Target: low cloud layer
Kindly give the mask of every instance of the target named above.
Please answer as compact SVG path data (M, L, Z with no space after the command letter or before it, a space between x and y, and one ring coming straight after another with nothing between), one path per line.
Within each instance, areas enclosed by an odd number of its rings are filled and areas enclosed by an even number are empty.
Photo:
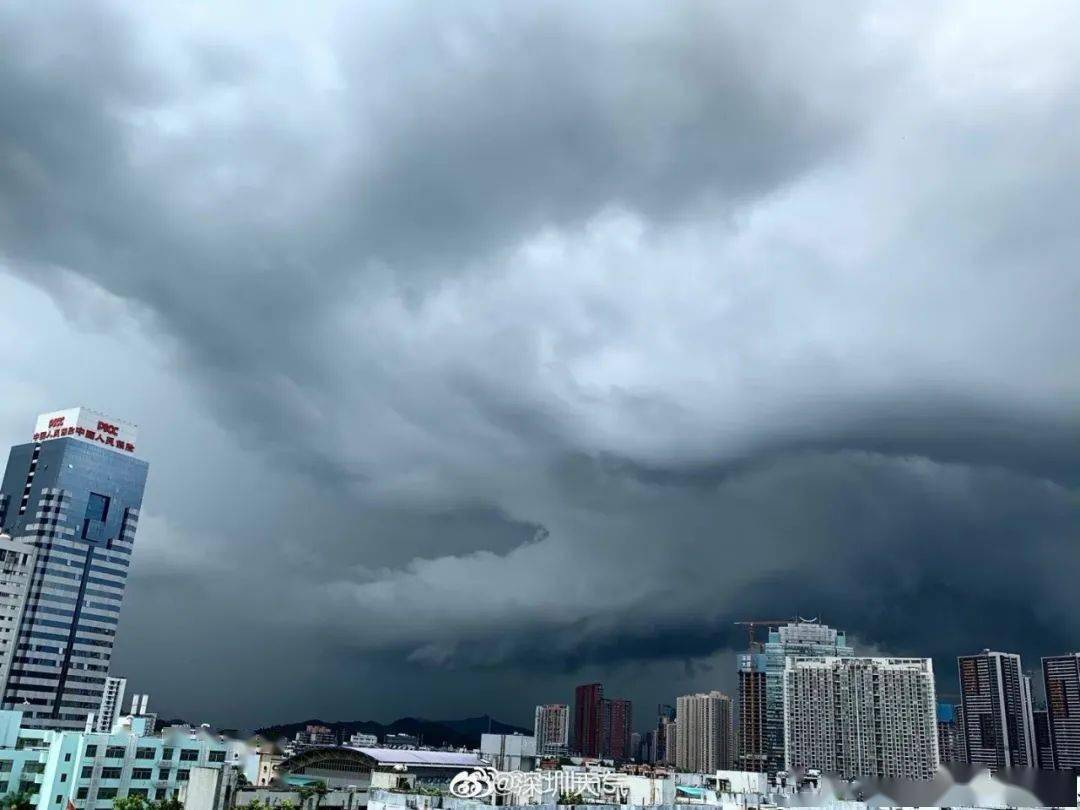
M941 692L953 691L955 655L992 645L1036 657L1077 647L1077 604L1070 584L1080 532L1080 370L1077 107L1076 9L838 5L808 13L782 6L502 4L188 8L85 3L58 24L38 3L0 8L0 336L8 350L0 428L9 445L25 440L36 412L83 403L140 423L152 474L115 664L167 711L238 726L302 716L452 716L485 711L526 723L535 702L564 699L578 679L599 678L645 707L690 688L732 688L731 653L746 641L734 620L803 613L849 630L868 649L935 656Z

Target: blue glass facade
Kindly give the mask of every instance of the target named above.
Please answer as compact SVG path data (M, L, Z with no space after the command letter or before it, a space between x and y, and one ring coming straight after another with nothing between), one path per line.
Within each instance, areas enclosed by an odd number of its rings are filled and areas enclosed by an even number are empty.
M2 673L2 708L23 710L25 727L83 730L87 715L98 709L108 672L148 468L147 463L129 454L72 436L12 447L0 492L0 526L16 540L31 544L34 550L29 577L18 610L17 633L11 640Z

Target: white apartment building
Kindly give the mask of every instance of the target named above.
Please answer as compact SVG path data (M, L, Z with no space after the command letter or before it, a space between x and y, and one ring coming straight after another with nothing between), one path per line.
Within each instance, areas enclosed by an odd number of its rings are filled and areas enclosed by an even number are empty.
M785 760L789 768L812 768L850 778L862 776L914 779L932 779L938 766L935 689L931 659L910 658L788 657L784 669L784 706Z
M140 796L151 802L161 799L182 798L195 770L205 768L221 770L230 765L242 766L250 751L244 743L222 740L205 728L178 727L165 730L159 736L148 732L148 717L122 717L111 733L68 731L24 728L22 711L4 709L0 714L0 796L21 793L28 793L36 800L36 810L63 810L72 806L78 810L112 810L114 799L128 796Z
M111 732L116 721L121 711L126 689L127 679L118 677L107 677L105 683L101 701L98 712L93 721L93 731L107 733ZM138 712L138 707L133 707L133 713Z
M9 534L0 532L0 683L6 682L7 672L14 651L26 593L36 560L36 549L29 540L14 540Z
M730 768L733 761L732 716L732 702L728 696L718 691L678 697L676 705L676 728L675 763L678 768L697 773L712 773Z
M569 748L569 737L570 713L568 704L548 704L536 706L534 729L534 736L536 741L537 755L541 757L554 757L567 755Z

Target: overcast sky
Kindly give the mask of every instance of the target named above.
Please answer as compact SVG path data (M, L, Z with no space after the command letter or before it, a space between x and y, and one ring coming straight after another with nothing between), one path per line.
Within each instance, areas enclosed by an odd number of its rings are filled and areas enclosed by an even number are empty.
M656 703L699 688L734 689L733 654L746 640L735 619L812 615L850 632L864 650L935 657L940 692L955 692L955 656L993 646L1037 658L1080 648L1080 57L1080 5L1058 4L463 3L369 4L131 4L9 2L0 5L0 446L29 441L36 413L82 404L137 423L150 477L113 667L164 713L228 726L309 718L459 717L483 712L528 725L535 702L569 701L573 684L595 679L637 703L637 726L650 725Z

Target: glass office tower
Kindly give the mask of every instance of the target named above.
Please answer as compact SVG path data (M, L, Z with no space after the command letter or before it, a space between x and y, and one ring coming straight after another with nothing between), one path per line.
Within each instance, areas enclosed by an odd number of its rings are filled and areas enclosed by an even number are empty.
M148 468L148 464L135 456L136 427L81 408L41 415L31 441L11 449L0 492L0 589L7 614L0 628L0 685L3 709L22 708L27 727L83 730L88 715L98 710L108 672Z

